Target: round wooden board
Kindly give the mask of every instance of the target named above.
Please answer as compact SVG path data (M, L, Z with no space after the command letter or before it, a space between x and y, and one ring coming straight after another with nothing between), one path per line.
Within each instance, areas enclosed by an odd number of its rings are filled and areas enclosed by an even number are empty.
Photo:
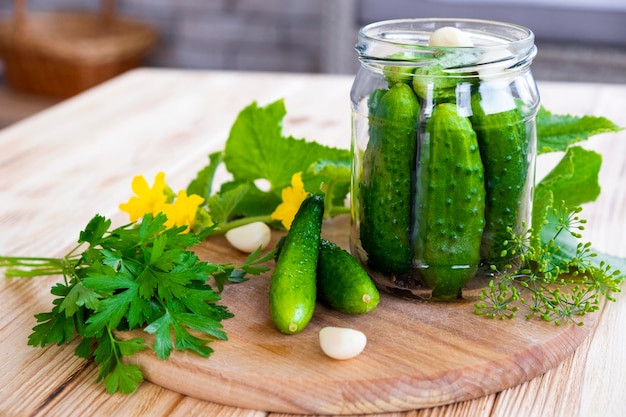
M192 353L176 352L166 361L159 360L150 350L135 355L133 361L140 365L146 379L165 388L187 395L221 404L266 411L308 414L358 414L413 410L467 400L498 392L529 380L554 367L574 352L596 324L586 316L584 326L567 325L559 326L536 319L493 320L474 315L472 302L442 303L408 301L383 294L378 309L364 316L350 316L335 312L319 304L310 325L301 333L287 336L277 331L270 319L268 302L269 272L243 283L228 286L223 293L223 303L236 316L223 322L230 340L212 342L214 352L208 360ZM326 357L319 347L318 332L324 326L351 327L362 331L369 337L364 353L350 360L338 361ZM197 249L198 256L208 261L241 263L245 256L233 250L223 238L211 238ZM323 235L346 248L349 219L340 217L325 223Z

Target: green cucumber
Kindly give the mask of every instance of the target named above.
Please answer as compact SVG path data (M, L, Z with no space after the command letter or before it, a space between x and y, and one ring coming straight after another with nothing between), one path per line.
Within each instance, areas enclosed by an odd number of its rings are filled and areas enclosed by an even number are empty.
M429 102L439 103L448 102L458 102L457 96L465 91L469 92L472 84L472 73L458 73L446 71L441 65L434 64L427 66L419 66L414 69L411 83L413 89L418 97Z
M361 182L359 187L362 215L360 222L360 235L361 245L368 257L367 262L369 267L385 274L398 274L406 271L412 266L412 251L410 239L411 230L412 178L414 172L417 135L420 107L416 96L408 85L400 83L392 86L383 96L372 101L376 106L370 105L371 111L369 122L369 141L363 157Z
M365 270L357 260L348 252L332 242L321 238L317 269L317 299L338 311L348 314L362 314L375 310L380 300L380 293ZM283 237L277 242L274 258L278 259L284 245L285 237Z
M481 255L486 262L500 267L509 261L500 257L504 242L510 239L511 233L507 228L511 227L517 234L523 233L523 223L530 220L528 213L524 214L522 200L527 197L530 206L530 195L526 188L529 172L529 140L523 115L516 106L511 96L501 98L501 94L509 94L500 90L487 90L481 89L481 93L477 93L472 96L472 112L471 121L478 138L479 147L485 170L486 200L486 222L481 250ZM503 111L491 110L489 115L484 108L498 106L498 100L509 108Z
M370 116L374 115L380 101L380 100L388 90L389 89L384 89L380 88L382 89L378 89L371 92L368 99L368 108Z
M271 319L279 330L286 334L294 334L303 330L309 322L313 314L316 300L316 273L324 208L323 198L319 196L309 196L302 203L293 221L285 240L271 277L269 298Z
M414 76L412 80L412 86L416 94L421 98L425 100L433 100L437 102L454 101L456 95L455 90L459 80L451 77L446 73L441 66L436 65L417 67L414 71Z
M481 159L476 135L468 118L460 115L455 104L445 103L436 106L426 124L420 152L420 160L417 175L415 229L415 259L421 262L420 271L427 285L433 289L433 299L455 299L460 296L462 287L475 275L480 259L480 243L485 222L484 218L485 202L484 169Z
M415 59L415 55L409 53L401 52L391 55L388 59L389 62L397 61L399 65L387 65L383 67L383 74L390 86L392 86L397 83L406 83L410 84L412 76L416 66L410 65L406 62Z
M317 289L318 299L338 311L348 314L363 314L374 310L378 305L380 298L379 292L367 273L352 255L337 245L321 238L317 272Z

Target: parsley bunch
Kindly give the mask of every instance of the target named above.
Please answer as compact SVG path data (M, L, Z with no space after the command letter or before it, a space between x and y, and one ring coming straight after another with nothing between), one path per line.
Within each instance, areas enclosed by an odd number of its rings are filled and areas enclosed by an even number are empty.
M220 291L226 281L242 282L246 273L257 274L267 269L257 265L268 259L259 257L259 252L252 253L240 269L228 264L214 264L201 261L189 248L201 242L205 237L183 232L186 227L166 228L167 217L163 214L154 215L146 214L139 224L132 223L109 231L112 222L99 215L95 216L80 234L77 247L63 258L32 258L0 257L0 267L8 267L6 277L26 277L57 274L63 275L64 281L53 286L50 291L55 297L52 310L35 316L38 323L29 337L28 344L34 346L60 345L68 343L77 336L81 340L75 351L76 355L88 359L92 357L99 366L97 381L104 380L107 392L132 393L143 379L138 366L123 363L122 358L148 348L144 338L120 339L115 332L141 328L155 336L152 348L159 359L168 359L173 349L190 350L206 358L214 351L207 345L211 340L227 340L221 321L232 316L226 307L217 304L222 297L206 282L212 277Z

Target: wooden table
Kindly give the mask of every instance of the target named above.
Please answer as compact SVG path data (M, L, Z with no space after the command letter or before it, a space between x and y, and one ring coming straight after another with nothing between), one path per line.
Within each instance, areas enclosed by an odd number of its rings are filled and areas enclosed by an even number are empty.
M95 213L101 213L120 225L128 219L117 208L130 194L130 182L134 175L143 174L151 181L157 171L164 171L172 188L182 189L206 162L206 154L221 149L237 113L254 100L263 105L284 97L288 111L284 128L286 133L334 146L349 147L350 129L349 91L353 77L233 72L206 72L138 69L14 125L0 132L0 253L5 255L42 256L63 256L76 240L78 233ZM200 401L146 382L132 395L109 395L96 381L95 365L73 356L74 345L34 349L26 344L36 313L50 310L49 288L59 277L28 279L0 279L0 416L81 416L85 415L164 416L258 416L279 414L231 407ZM619 293L617 303L608 303L598 315L598 324L590 336L563 364L528 382L502 392L473 400L424 410L386 414L390 416L622 416L626 410L626 398L623 393L626 382L626 298ZM602 193L597 202L584 208L583 215L590 221L586 236L599 250L624 257L626 253L626 132L597 136L584 145L603 153L604 160L601 175ZM602 115L626 127L626 86L558 83L540 83L543 104L554 113ZM540 161L538 176L550 163L549 158Z

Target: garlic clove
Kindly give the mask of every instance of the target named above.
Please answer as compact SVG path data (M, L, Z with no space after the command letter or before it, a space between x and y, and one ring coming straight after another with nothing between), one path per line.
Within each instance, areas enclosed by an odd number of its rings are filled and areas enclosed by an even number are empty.
M470 47L474 46L472 41L466 33L459 29L454 27L446 26L437 29L431 33L428 44L429 46L444 47Z
M264 222L254 222L230 230L226 232L225 236L227 240L232 246L241 251L247 253L251 253L258 249L260 246L264 249L269 245L271 238L271 230Z
M334 359L341 360L345 360L353 358L360 354L364 350L367 340L365 334L360 331L353 329L328 326L321 329L319 333L319 340L322 351L328 356Z

